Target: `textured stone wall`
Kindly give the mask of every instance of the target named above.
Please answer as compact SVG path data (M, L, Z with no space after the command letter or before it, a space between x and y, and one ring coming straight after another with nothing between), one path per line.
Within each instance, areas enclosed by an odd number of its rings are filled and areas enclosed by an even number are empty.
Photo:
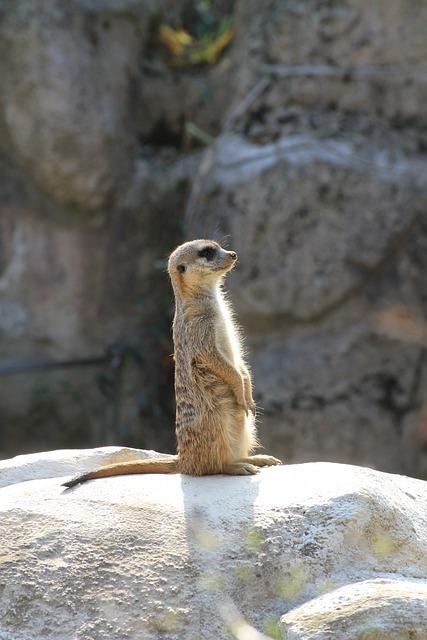
M0 364L101 356L108 345L117 343L134 350L138 358L128 358L117 402L114 371L107 367L85 367L0 377L0 452L6 453L95 442L123 441L173 447L170 342L171 292L164 271L165 257L181 237L181 215L196 157L181 157L175 147L145 143L146 136L159 125L155 94L144 68L145 50L155 3L100 1L18 1L0 3ZM171 83L169 72L165 68L166 82ZM178 107L173 113L179 121Z
M427 125L425 110L427 87L424 3L401 0L323 2L319 0L236 2L234 43L213 67L169 69L153 42L153 27L159 15L159 3L132 0L2 1L0 10L0 363L41 359L64 359L101 354L109 343L129 347L120 385L110 390L116 374L107 367L91 367L0 377L0 454L54 447L119 443L169 450L173 448L172 366L170 332L172 296L164 269L167 253L183 238L212 235L239 252L240 266L229 278L230 293L245 332L255 379L262 442L289 461L324 459L351 462L417 475L427 475L427 460L417 431L427 393L424 344L379 335L375 314L386 304L400 302L424 316L427 312L425 276L427 265ZM184 146L184 128L189 121L216 139L208 149Z
M231 293L248 336L258 400L261 406L262 443L291 461L326 459L358 463L411 474L426 474L427 468L418 426L427 391L425 376L425 346L379 335L376 315L386 305L399 302L421 316L426 314L427 223L426 132L425 104L427 85L425 66L427 55L422 16L427 9L419 2L417 11L407 2L317 2L313 0L300 2L240 3L238 15L239 32L234 59L244 60L245 73L239 75L230 111L234 115L206 159L189 212L190 235L212 235L228 239L240 256L241 266L230 279Z

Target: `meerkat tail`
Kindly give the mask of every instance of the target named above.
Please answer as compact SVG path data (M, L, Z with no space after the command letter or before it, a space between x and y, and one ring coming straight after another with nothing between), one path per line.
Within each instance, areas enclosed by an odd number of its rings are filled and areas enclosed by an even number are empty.
M88 480L119 475L136 474L151 474L174 473L178 473L178 460L177 455L169 458L158 458L112 464L94 470L75 477L61 485L70 488Z

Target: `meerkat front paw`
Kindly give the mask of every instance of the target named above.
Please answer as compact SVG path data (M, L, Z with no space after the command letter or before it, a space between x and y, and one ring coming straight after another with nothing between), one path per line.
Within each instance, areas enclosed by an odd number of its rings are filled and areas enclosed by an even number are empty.
M248 407L248 410L253 413L254 417L256 413L256 405L254 400L251 394L248 396L247 394L245 398L247 407Z
M256 411L256 405L252 395L252 386L249 374L242 374L243 379L244 391L245 401L248 408L253 414L255 417Z
M259 467L280 465L284 463L281 460L272 456L263 454L259 454L257 455L249 456L246 460L252 464Z
M234 389L234 394L236 399L237 405L245 411L245 412L247 416L250 410L250 406L247 401L244 387L242 382L242 387L238 389Z
M223 468L223 473L229 475L253 475L258 474L259 470L256 465L250 463L245 461L238 461L236 462L230 463Z

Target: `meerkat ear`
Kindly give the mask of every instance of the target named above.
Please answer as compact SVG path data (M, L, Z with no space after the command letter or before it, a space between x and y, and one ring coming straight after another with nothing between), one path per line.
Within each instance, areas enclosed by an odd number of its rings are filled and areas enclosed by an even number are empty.
M182 264L178 265L177 268L178 272L183 273L186 271L186 266Z

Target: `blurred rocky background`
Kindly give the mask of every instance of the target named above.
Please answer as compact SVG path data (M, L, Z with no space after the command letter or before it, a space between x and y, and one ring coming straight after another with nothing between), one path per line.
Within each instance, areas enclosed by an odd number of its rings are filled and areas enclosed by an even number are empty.
M174 300L165 270L167 254L183 239L212 236L239 252L240 264L227 281L236 311L245 333L260 411L260 437L266 449L290 462L328 460L367 465L383 470L427 477L427 333L425 321L427 313L427 6L420 0L357 0L180 0L0 0L0 457L46 449L118 444L168 451L174 450L171 323Z

